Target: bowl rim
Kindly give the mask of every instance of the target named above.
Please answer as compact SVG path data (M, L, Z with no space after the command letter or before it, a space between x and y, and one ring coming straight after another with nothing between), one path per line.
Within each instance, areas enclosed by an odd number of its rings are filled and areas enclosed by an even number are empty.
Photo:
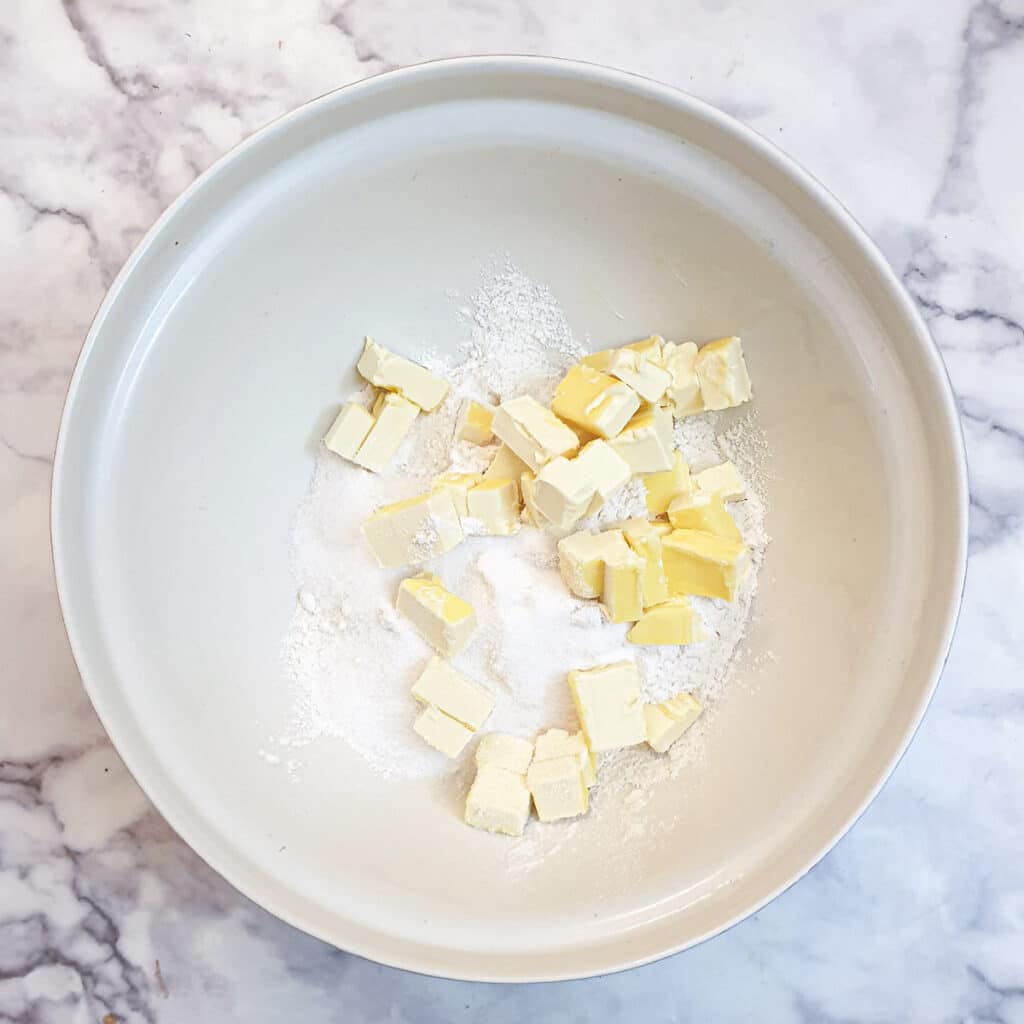
M331 945L384 965L434 977L469 981L511 983L574 980L627 970L664 959L723 933L768 905L819 863L850 830L888 781L919 729L947 662L962 603L967 569L969 495L964 434L948 370L920 311L865 228L820 181L770 140L722 110L682 90L644 76L592 62L518 53L441 58L393 69L332 89L269 121L227 151L180 193L143 235L111 283L89 327L67 389L55 445L51 485L50 536L56 588L70 648L86 693L117 754L157 811L193 852L242 895L284 922ZM555 75L626 92L640 102L656 101L686 113L750 149L774 167L841 229L866 261L917 342L920 355L938 382L939 406L955 493L948 496L957 527L953 584L945 609L940 640L932 657L928 680L907 730L853 811L788 877L751 904L705 932L645 955L612 957L598 953L586 970L560 970L556 963L543 973L509 970L486 973L460 970L455 962L442 973L416 956L413 945L345 939L345 947L322 929L310 925L276 899L235 880L215 850L199 849L179 819L148 791L134 754L123 752L107 724L101 693L87 667L83 644L67 594L68 556L62 536L61 511L65 489L64 458L68 425L89 358L108 315L141 259L181 208L218 172L268 137L332 104L348 102L403 83L407 85L454 70L467 73Z

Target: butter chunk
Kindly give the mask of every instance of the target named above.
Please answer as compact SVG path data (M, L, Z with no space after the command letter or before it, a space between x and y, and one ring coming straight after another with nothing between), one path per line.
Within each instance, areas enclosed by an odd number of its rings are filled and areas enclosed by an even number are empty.
M684 691L659 704L649 704L644 707L644 713L647 742L655 752L663 753L690 728L702 712L702 705L693 695Z
M552 728L539 735L535 741L533 757L535 763L570 756L576 760L581 777L588 788L596 783L596 761L581 730L571 734L565 730Z
M601 503L606 500L628 481L632 474L631 467L615 450L609 443L600 439L596 439L584 445L574 461L585 479L590 483Z
M673 500L668 509L668 518L673 528L699 530L737 542L742 542L742 536L735 521L725 507L721 493L699 493L681 496Z
M662 539L662 556L670 594L674 596L687 595L700 595L732 601L749 568L749 553L743 544L700 531L683 529L674 531Z
M646 402L651 404L659 402L672 382L672 375L634 349L622 348L613 353L604 372L628 385Z
M741 339L737 337L727 337L708 343L699 349L695 362L695 370L699 381L704 407L709 410L722 410L740 405L752 397L751 384L743 356Z
M718 493L726 501L735 501L744 499L746 495L745 486L735 465L729 460L718 465L704 470L694 476L693 480L696 487L700 492L710 494Z
M610 622L617 623L636 621L641 617L644 605L643 598L643 587L645 564L644 560L626 545L625 551L611 556L606 555L604 561L605 565L601 600Z
M374 472L380 472L394 456L420 411L419 406L397 394L386 393L379 395L373 409L374 422L364 440L353 458L354 463Z
M649 522L643 519L634 519L625 523L622 528L625 539L634 552L644 560L642 579L642 598L644 608L659 604L667 600L669 596L667 583L662 562L661 539L670 529L667 524Z
M525 509L529 522L536 527L543 527L546 523L546 519L536 504L535 495L535 475L528 470L524 470L520 477L520 491Z
M489 536L510 536L520 529L520 506L518 485L514 479L495 478L483 481L470 489L467 496L468 520L464 525L468 532Z
M634 474L648 474L667 471L673 467L674 453L674 440L672 414L669 410L658 406L651 406L639 411L610 443L615 450L629 465Z
M473 735L473 731L433 706L426 706L414 722L413 729L425 742L450 758L455 758L460 754Z
M530 791L523 775L487 764L479 769L467 796L464 820L470 826L497 833L513 836L521 835L529 818L531 797Z
M356 403L346 403L341 409L324 437L325 446L330 450L348 460L353 460L356 453L374 424L374 417L367 409Z
M399 587L397 609L412 623L427 642L442 655L450 658L456 656L465 646L476 627L477 623L475 611L469 603L448 591L438 577L428 574L403 580Z
M456 438L480 445L489 444L493 438L493 409L471 399L462 409L456 429Z
M357 364L357 371L372 384L388 391L395 392L425 411L432 411L443 401L448 392L448 384L420 365L389 351L375 342L373 338L367 336L363 353Z
M645 645L674 646L690 644L703 640L705 635L702 623L695 615L688 598L681 596L666 599L663 603L645 610L643 615L627 634L628 640L634 644Z
M557 527L568 528L574 525L588 510L595 493L594 485L577 461L559 457L549 462L537 474L533 488L533 502L547 521Z
M483 474L483 479L515 479L525 472L532 472L523 460L518 457L506 444L500 444L491 462Z
M557 545L560 573L569 590L581 598L599 598L604 591L605 561L622 562L628 559L631 551L620 530L609 530L600 533L578 532L560 540Z
M665 346L664 339L656 334L623 347L624 349L635 352L659 366L663 366L663 350ZM582 364L600 371L605 372L613 356L622 349L616 348L610 348L593 353L581 360Z
M413 696L423 703L432 705L462 724L475 731L481 727L493 709L495 702L494 696L484 688L455 669L451 664L439 657L433 656L412 689Z
M554 458L575 452L579 446L579 440L576 434L550 410L546 408L530 396L524 395L503 402L493 414L493 433L524 462L527 468L535 472Z
M528 740L512 735L500 733L488 733L482 737L475 753L475 761L479 769L490 766L525 775L534 755L533 744Z
M671 377L671 382L666 390L666 399L675 417L680 418L704 411L705 407L696 370L696 364L698 349L694 343L689 342L677 345L670 343L664 347L664 367Z
M693 488L689 469L678 449L673 455L671 468L658 473L644 474L642 478L645 489L645 499L649 514L656 516L664 515L674 498L690 494Z
M433 489L447 492L450 496L460 517L468 516L468 493L470 489L480 483L483 479L480 474L446 472L435 477L432 484Z
M529 767L526 778L538 817L541 821L547 822L572 818L586 813L589 801L588 788L583 779L577 759L571 756L567 756L536 762Z
M434 491L381 507L363 522L362 531L382 567L393 568L408 564L417 565L449 551L461 543L464 537L460 519L450 494L445 491Z
M569 671L569 686L576 706L583 732L590 750L597 752L631 746L645 741L646 735L638 670L633 662L625 661L583 670Z
M575 364L558 385L552 404L552 410L563 419L604 439L615 438L640 406L640 398L632 388L618 380L583 364Z

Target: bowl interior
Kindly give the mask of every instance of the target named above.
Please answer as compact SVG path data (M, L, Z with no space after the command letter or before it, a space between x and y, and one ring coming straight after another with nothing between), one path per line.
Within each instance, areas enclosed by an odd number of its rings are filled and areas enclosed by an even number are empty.
M925 704L952 625L962 561L962 482L942 371L873 256L825 202L766 149L705 109L653 87L579 68L497 62L424 68L322 99L246 144L180 201L146 242L97 320L70 399L62 434L54 517L58 575L70 634L92 698L126 762L174 826L209 861L249 895L304 929L377 959L452 976L554 978L616 968L692 943L753 909L818 858L889 772ZM469 336L448 290L471 294L487 261L501 251L554 292L576 333L601 347L654 331L679 339L742 334L756 388L757 415L772 450L768 526L773 539L761 578L746 662L715 725L703 764L655 792L633 841L580 830L525 871L510 862L506 841L464 828L456 816L460 783L394 783L376 777L342 744L325 740L303 751L304 769L291 773L259 756L290 710L278 649L296 600L287 562L291 521L307 486L322 426L343 394L365 332L412 355L423 345L454 349Z

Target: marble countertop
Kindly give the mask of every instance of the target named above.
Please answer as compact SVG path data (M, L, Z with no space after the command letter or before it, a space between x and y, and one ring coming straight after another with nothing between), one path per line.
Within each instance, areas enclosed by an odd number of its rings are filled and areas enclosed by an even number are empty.
M0 1021L64 1022L335 1021L669 1021L1024 1021L1024 531L1024 4L1019 0L877 3L699 0L676 3L554 0L325 0L165 3L154 0L15 0L0 15L0 726ZM693 951L623 975L560 985L498 987L444 982L382 968L309 939L248 902L198 860L154 813L113 752L83 692L65 639L53 584L47 531L51 456L64 392L89 321L118 268L149 224L196 175L246 134L307 99L362 76L433 57L480 52L545 53L611 64L676 84L721 107L782 145L833 190L877 239L925 314L946 359L959 401L971 464L971 561L961 625L937 697L909 753L858 826L807 877L754 917Z

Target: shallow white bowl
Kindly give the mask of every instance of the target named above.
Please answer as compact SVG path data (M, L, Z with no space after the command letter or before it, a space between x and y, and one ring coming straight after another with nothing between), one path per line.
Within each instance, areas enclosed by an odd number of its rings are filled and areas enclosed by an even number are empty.
M494 980L565 978L624 968L694 944L752 912L808 870L851 824L893 769L927 706L951 638L965 567L966 486L958 419L942 365L924 326L877 250L831 196L772 146L717 111L671 89L595 67L540 59L482 58L432 64L385 75L319 99L257 133L203 176L155 225L124 268L93 323L68 395L54 472L53 535L57 579L69 635L89 695L125 762L168 821L200 855L252 899L305 931L376 960L441 975ZM699 339L742 333L757 391L757 411L774 453L768 526L774 538L762 577L749 649L774 656L724 707L699 774L656 791L647 813L669 824L628 850L582 844L509 882L503 840L466 829L429 785L385 783L341 744L318 744L301 782L257 756L289 712L277 651L295 601L288 570L289 523L306 488L319 435L367 330L415 355L418 345L462 342L446 289L472 292L484 262L500 249L554 291L576 331L604 345L652 332Z

